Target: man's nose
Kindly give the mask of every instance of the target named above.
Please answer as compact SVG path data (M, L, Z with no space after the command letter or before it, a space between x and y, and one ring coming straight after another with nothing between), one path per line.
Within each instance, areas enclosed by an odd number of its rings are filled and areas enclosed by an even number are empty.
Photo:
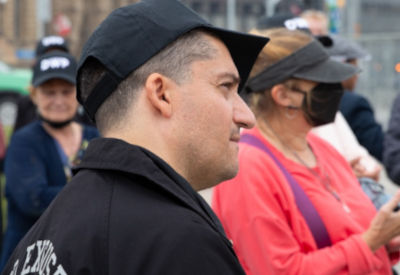
M236 124L240 127L249 129L255 126L255 117L253 113L248 106L240 96L238 93L235 98L234 108L233 113L233 119Z

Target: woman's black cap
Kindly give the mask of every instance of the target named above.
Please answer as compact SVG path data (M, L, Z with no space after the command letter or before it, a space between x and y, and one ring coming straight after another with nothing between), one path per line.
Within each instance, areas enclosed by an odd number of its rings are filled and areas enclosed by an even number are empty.
M77 63L72 55L61 51L51 51L40 56L36 61L33 67L32 85L35 87L39 86L48 81L54 79L62 79L75 85L76 83L76 79Z
M46 36L41 39L37 42L35 53L35 56L38 57L50 51L51 50L58 50L63 51L68 53L69 49L67 41L62 37L53 35L54 36Z
M176 0L144 0L138 3L116 9L101 23L88 40L84 47L78 68L77 94L78 100L93 120L97 110L104 101L131 72L135 70L180 36L194 29L201 28L214 34L222 40L229 50L241 77L241 84L239 88L242 88L259 53L268 41L268 38L227 30L215 27L203 19L199 15ZM98 83L93 90L85 101L81 97L79 78L80 70L89 58L95 58L106 67L107 72Z

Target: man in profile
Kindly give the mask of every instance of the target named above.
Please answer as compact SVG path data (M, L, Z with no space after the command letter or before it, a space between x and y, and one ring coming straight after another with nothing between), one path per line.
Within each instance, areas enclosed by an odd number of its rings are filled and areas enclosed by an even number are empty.
M214 213L196 191L215 185L224 180L234 177L238 169L238 145L240 128L251 128L254 123L254 116L238 94L258 54L268 39L215 28L176 0L146 0L139 3L115 10L96 30L85 45L79 66L77 78L79 100L95 123L103 137L91 142L74 178L63 190L15 250L3 274L40 274L44 271L58 274L244 274L230 243Z

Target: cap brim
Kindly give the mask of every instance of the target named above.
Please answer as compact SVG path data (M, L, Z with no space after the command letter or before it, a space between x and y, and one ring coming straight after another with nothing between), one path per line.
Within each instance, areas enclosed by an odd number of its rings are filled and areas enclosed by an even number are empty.
M258 56L260 52L263 48L268 42L269 38L265 37L242 33L234 31L231 31L215 27L205 26L199 26L215 34L222 40L229 50L233 60L238 70L239 74L241 78L241 82L239 86L239 91L242 89Z
M50 80L55 79L61 79L66 81L72 84L76 85L76 77L72 77L72 76L64 74L62 74L59 72L55 72L53 73L49 73L35 79L32 83L33 86L36 87Z
M306 67L299 71L294 74L293 77L307 80L314 81L320 83L339 83L350 78L354 75L360 72L360 69L354 66L344 63L339 62L329 59L328 59L320 63L312 66Z

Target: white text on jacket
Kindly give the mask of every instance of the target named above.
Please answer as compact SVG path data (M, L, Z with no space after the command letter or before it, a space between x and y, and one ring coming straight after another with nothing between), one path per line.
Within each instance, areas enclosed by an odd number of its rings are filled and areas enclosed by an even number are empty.
M10 275L18 275L16 274L25 275L29 274L50 275L50 274L57 275L67 275L62 265L60 264L57 265L57 257L54 251L54 247L50 240L39 240L33 244L27 247L25 260L20 273L18 273L19 267L19 259L14 264L13 270L11 271Z

